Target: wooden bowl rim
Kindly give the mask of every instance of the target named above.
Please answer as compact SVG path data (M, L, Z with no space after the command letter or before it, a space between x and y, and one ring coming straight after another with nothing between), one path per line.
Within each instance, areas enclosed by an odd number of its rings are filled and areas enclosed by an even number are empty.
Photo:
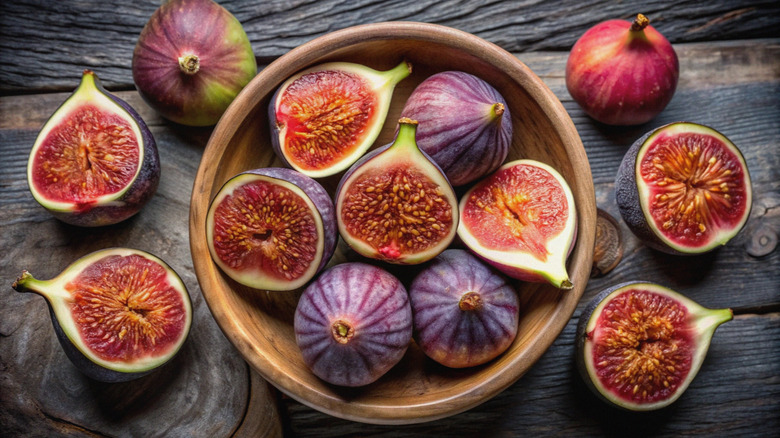
M215 128L204 151L193 186L189 220L191 252L196 275L206 302L215 320L225 335L249 364L263 377L284 393L308 406L334 416L354 421L379 424L408 424L434 420L465 411L493 397L515 382L540 358L566 326L584 292L591 268L595 231L596 203L590 168L582 142L572 121L562 104L547 86L518 58L496 45L471 34L441 25L413 22L384 22L350 27L318 37L290 51L267 66L250 82L229 107ZM430 402L391 406L364 404L339 399L323 393L288 374L252 342L254 338L221 305L225 294L217 285L218 267L211 261L205 236L205 218L210 200L202 197L211 195L219 161L235 130L257 104L291 74L313 63L332 51L370 41L413 40L454 47L483 60L501 70L524 89L556 128L576 171L579 185L573 189L578 215L578 238L569 260L571 275L575 285L556 305L551 316L539 330L529 348L515 353L510 362L491 375L464 390ZM478 397L467 396L476 393Z

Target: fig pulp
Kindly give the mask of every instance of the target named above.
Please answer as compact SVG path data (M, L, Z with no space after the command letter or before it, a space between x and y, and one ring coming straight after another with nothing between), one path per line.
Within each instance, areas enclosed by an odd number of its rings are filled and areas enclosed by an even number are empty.
M454 368L470 367L483 364L502 354L511 344L517 335L519 299L515 291L502 276L465 250L448 249L438 256L415 277L409 289L409 293L412 309L415 340L426 355L443 365Z
M366 155L349 169L342 178L337 189L336 201L337 221L340 234L348 245L363 256L398 264L417 264L431 259L443 251L452 241L456 233L458 218L457 199L453 190L440 168L418 148L415 142L416 121L402 118L397 136L393 143L377 149Z
M391 70L380 72L359 64L336 62L317 65L292 76L279 87L269 105L273 145L276 153L287 165L310 177L317 178L333 175L346 169L365 153L377 138L386 118L394 88L403 79L411 73L411 65L404 61Z
M448 71L433 75L422 82L409 97L400 115L419 122L416 138L419 148L429 155L442 169L452 185L459 186L476 180L497 169L506 159L512 136L512 124L507 103L497 90L483 80L473 75L458 71Z
M688 122L679 122L663 126L649 132L634 143L624 156L616 178L616 199L623 219L632 231L648 246L671 254L699 254L724 245L743 228L750 214L752 203L752 190L747 165L739 149L726 137L710 127Z
M140 94L149 105L164 117L177 123L193 126L207 126L215 124L235 97L256 74L257 66L250 42L240 22L227 10L211 0L170 0L155 11L141 32L133 54L132 67L133 79Z
M399 280L381 268L361 263L342 263L326 271L308 286L300 298L294 315L294 328L297 342L305 362L315 375L330 383L343 386L362 386L374 382L400 361L408 347L412 336L412 316L407 292Z
M174 270L157 257L142 251L124 248L111 248L92 253L79 259L54 278L47 281L37 280L25 270L12 287L20 292L35 292L47 300L56 334L68 357L81 372L94 379L106 382L116 382L132 380L147 374L168 361L178 352L188 335L192 319L191 303L186 287Z
M657 284L640 282L631 282L617 285L604 290L586 307L579 321L577 332L577 363L585 382L598 396L615 405L632 411L647 411L665 407L679 398L697 374L706 355L714 331L721 324L732 319L731 309L707 309L678 293Z
M647 122L661 112L671 100L676 89L679 75L679 62L675 51L667 39L650 25L646 16L639 14L633 23L623 20L611 20L600 23L588 30L575 44L570 53L566 68L566 83L570 94L589 116L603 123L611 125L634 125Z
M28 185L37 202L60 220L77 226L102 226L120 222L137 213L156 192L160 175L159 157L153 136L139 115L127 103L106 91L92 71L84 70L80 86L54 113L40 131L30 153L27 171Z
M293 170L284 168L263 168L244 172L230 179L220 190L211 203L207 216L207 240L212 258L227 275L237 282L257 289L274 290L291 290L301 287L317 274L329 261L335 249L338 236L333 205L329 195L321 185L312 179Z
M517 160L506 164L471 188L460 200L460 223L457 234L469 249L510 277L533 282L548 282L558 288L569 289L573 287L566 269L566 259L574 243L577 227L576 210L572 193L563 177L550 166L533 160Z

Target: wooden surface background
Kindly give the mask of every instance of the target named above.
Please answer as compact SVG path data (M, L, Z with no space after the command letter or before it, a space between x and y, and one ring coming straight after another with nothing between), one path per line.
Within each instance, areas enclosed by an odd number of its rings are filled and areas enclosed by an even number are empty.
M188 206L193 179L211 130L187 128L164 121L145 105L134 90L130 68L132 51L141 29L159 1L79 0L61 2L22 0L0 3L0 281L0 366L0 434L11 436L345 436L409 436L494 434L503 436L522 435L720 435L769 436L780 430L780 251L759 244L780 234L780 6L777 2L717 1L583 2L567 1L385 1L220 1L244 24L261 68L297 45L328 32L356 24L392 20L423 21L451 26L477 35L512 52L542 78L567 108L583 140L593 173L598 206L620 219L614 201L614 175L626 148L646 131L671 121L688 120L713 126L734 141L745 154L754 184L754 206L746 229L725 247L706 255L686 258L664 255L642 246L619 220L625 243L623 261L607 276L592 279L573 319L540 361L513 386L480 406L456 416L424 424L391 427L368 425L333 418L281 395L258 378L219 331L204 302L192 268L187 232ZM51 278L80 255L109 246L129 246L154 252L174 267L188 285L195 308L193 331L181 355L158 372L135 382L107 386L88 380L75 370L58 347L43 298L14 292L9 286L23 268L42 278ZM80 229L57 222L32 199L24 175L29 151L40 127L78 83L83 68L94 69L107 87L137 108L151 128L160 149L162 176L157 194L139 215L122 224L98 229ZM675 289L708 307L733 307L736 317L718 329L701 371L682 398L665 410L643 414L622 413L601 403L586 390L573 365L575 323L583 306L602 288L622 281L651 280ZM603 126L586 117L565 90L564 70L569 48L586 29L604 19L633 17L639 11L649 16L653 25L675 44L682 68L677 94L662 115L644 125L622 128Z

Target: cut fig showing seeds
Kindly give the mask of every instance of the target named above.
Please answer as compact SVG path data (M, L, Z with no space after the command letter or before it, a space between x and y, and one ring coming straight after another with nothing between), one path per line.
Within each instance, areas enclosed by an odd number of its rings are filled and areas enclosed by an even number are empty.
M314 277L329 261L335 249L338 236L333 205L329 195L321 185L312 179L293 170L284 168L264 168L244 172L230 179L220 190L211 203L207 216L207 239L212 259L232 279L244 285L257 289L280 291L298 289Z
M116 382L132 380L147 374L168 361L178 352L188 335L192 319L192 307L186 287L176 272L160 259L143 251L124 248L111 248L92 253L79 259L54 278L47 281L38 280L25 270L12 286L18 292L34 292L44 297L48 302L56 334L68 357L80 371L93 379L106 382Z
M274 150L283 161L292 168L312 178L326 177L342 171L347 168L366 152L376 139L385 121L395 85L411 73L411 65L404 61L393 69L380 72L359 64L340 62L327 63L315 66L296 74L283 83L272 98L269 109Z
M443 251L452 241L456 233L458 217L457 198L444 173L415 143L416 121L403 118L396 138L393 143L375 150L363 157L346 172L339 184L336 197L337 222L341 236L350 247L363 256L397 264L417 264L431 259Z
M94 72L85 69L80 85L68 99L58 108L41 129L30 153L27 170L28 184L32 194L38 203L60 220L79 226L99 226L113 224L124 220L137 213L155 193L160 177L159 158L154 138L139 115L125 102L104 90Z
M663 408L678 399L696 376L707 353L714 331L719 325L732 319L733 315L730 309L707 309L679 293L657 284L642 282L631 282L617 285L604 290L586 307L579 321L577 332L577 364L585 382L599 397L621 408L636 411L647 411Z
M724 245L743 228L749 216L752 204L752 190L747 165L739 149L726 137L710 127L688 122L677 122L657 128L636 141L625 155L616 178L616 199L623 219L634 233L649 247L673 254L699 254Z
M512 278L533 282L547 282L561 289L569 289L573 287L566 269L566 260L575 240L577 225L576 210L572 193L567 183L555 169L543 163L532 160L518 160L507 163L466 192L459 203L460 219L458 235L467 247L479 256Z

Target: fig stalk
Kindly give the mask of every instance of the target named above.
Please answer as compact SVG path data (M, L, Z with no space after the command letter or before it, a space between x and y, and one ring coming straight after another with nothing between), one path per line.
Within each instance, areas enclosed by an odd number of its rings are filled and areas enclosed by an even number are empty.
M195 75L200 69L200 62L198 56L194 54L188 54L178 59L180 68L183 73L187 75Z
M463 296L459 302L459 308L463 311L477 311L481 309L483 305L482 300L480 296L477 292L471 291L463 295Z
M649 24L649 19L641 13L637 15L637 16L631 26L631 32L642 32Z

